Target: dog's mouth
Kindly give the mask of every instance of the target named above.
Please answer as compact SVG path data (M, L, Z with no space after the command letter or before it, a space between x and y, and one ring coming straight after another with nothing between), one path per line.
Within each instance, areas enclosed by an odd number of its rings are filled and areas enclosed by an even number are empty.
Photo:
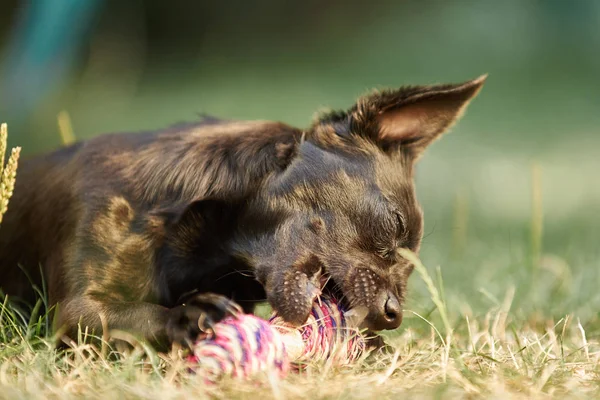
M365 305L352 306L349 298L344 293L339 283L329 274L322 268L315 278L313 282L318 282L318 289L315 293L315 301L323 293L336 299L342 310L348 327L358 328L361 329L366 327L365 323L368 313L368 309Z

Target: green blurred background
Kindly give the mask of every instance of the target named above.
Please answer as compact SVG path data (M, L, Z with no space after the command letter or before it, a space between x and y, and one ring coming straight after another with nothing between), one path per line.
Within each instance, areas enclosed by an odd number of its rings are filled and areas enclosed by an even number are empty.
M197 1L3 0L0 4L0 120L8 122L10 145L22 145L26 156L61 146L56 116L62 111L68 112L76 138L83 139L106 132L153 129L196 119L198 113L241 119L273 119L307 127L315 111L323 107L348 107L356 96L374 87L463 81L489 72L488 82L463 119L444 140L434 144L418 169L418 191L426 213L426 233L421 256L428 267L442 266L448 298L454 310L494 308L512 286L516 290L514 308L526 316L535 310L557 318L569 312L588 320L597 320L600 296L600 2L595 0L425 1L321 1L283 2L274 0L214 2ZM431 306L419 281L415 278L408 308L424 310Z

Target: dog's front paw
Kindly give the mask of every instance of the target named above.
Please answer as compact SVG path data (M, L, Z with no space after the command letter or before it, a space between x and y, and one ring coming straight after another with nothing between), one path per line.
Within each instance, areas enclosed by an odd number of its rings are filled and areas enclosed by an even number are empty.
M196 295L181 305L170 310L166 329L169 340L173 343L178 343L183 345L189 347L196 341L201 334L211 332L214 325L227 317L241 313L241 309L236 303L224 296L210 293L205 293Z

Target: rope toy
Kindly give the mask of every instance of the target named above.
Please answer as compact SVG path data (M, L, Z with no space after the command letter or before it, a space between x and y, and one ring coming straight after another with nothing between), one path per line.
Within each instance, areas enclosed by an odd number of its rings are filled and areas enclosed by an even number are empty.
M266 372L274 372L282 378L292 369L297 368L308 361L326 361L340 365L346 365L358 359L366 347L366 341L356 328L349 327L344 308L333 297L321 296L314 304L307 322L300 328L290 327L275 312L268 321L252 315L242 314L227 318L214 326L212 333L196 342L188 359L194 372L204 376L211 381L223 376L247 379L254 375Z

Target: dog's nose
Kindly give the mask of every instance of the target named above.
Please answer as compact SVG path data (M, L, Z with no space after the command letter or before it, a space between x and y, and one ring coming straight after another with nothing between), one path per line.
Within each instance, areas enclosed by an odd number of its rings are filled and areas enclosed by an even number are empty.
M389 292L384 292L379 295L377 301L377 313L372 322L372 329L377 330L383 330L394 329L400 326L402 319L402 312L400 304L396 296L393 293Z
M400 305L398 301L394 295L390 295L385 303L384 310L385 314L385 318L388 322L393 323L397 321L400 317L401 313Z

